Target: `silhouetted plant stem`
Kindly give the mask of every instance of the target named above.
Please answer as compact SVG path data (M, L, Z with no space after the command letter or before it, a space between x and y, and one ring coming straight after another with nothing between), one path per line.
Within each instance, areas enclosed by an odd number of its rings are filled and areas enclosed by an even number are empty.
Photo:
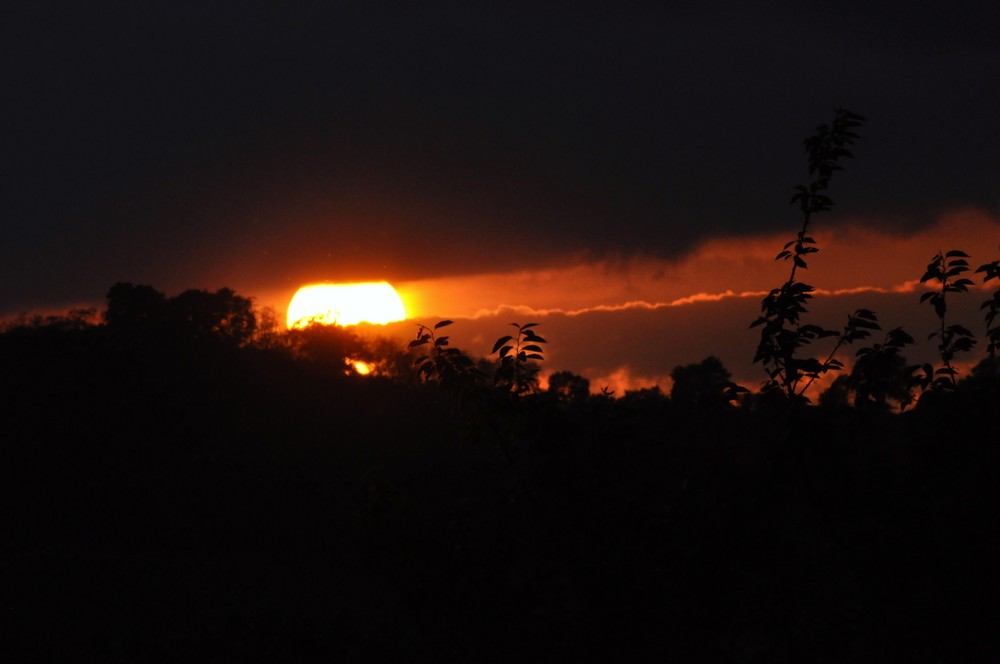
M860 309L848 316L848 321L843 330L838 336L838 341L822 365L828 369L838 370L843 368L843 364L835 358L836 353L844 346L870 336L870 330L881 330L874 312L866 309ZM811 376L806 384L798 394L802 397L819 375L815 374Z
M809 173L812 179L808 184L796 187L791 203L798 203L802 214L802 226L794 239L786 243L774 260L792 260L788 279L781 287L774 289L762 300L761 314L751 327L761 326L761 336L754 360L762 363L768 376L762 388L763 392L781 391L790 400L806 400L805 392L818 376L842 366L832 355L824 362L811 358L799 359L796 355L800 349L815 340L839 334L816 325L800 325L800 316L808 312L806 304L812 298L813 286L796 281L798 268L807 269L806 255L817 252L814 239L807 234L814 214L832 209L833 200L825 194L833 172L840 169L839 160L854 156L847 148L859 137L851 130L863 124L864 117L843 109L837 109L832 125L820 125L814 135L804 141L809 158ZM799 386L804 379L809 380L800 391Z
M920 302L930 301L940 322L938 331L931 333L927 339L938 337L938 348L943 366L924 378L925 388L927 383L932 387L953 389L957 386L956 371L950 362L957 352L968 352L976 342L971 332L963 326L956 324L948 325L946 320L947 306L947 294L966 292L973 283L969 278L954 278L968 270L968 254L959 250L951 250L946 253L938 252L929 263L920 283L931 281L938 282L938 289L921 295Z

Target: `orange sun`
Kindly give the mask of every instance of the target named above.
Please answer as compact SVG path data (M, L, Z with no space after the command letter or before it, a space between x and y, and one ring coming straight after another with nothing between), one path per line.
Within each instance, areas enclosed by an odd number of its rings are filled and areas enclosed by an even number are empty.
M406 315L401 298L390 283L380 282L333 284L314 284L301 287L288 305L287 328L301 327L314 323L345 326L354 325L362 322L384 324L405 319Z

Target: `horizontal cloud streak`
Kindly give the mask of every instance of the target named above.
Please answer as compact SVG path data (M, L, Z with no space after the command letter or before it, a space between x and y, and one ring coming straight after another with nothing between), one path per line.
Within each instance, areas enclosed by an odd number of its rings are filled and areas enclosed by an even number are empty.
M666 262L640 258L477 278L406 285L414 291L426 287L423 317L430 321L438 310L441 317L456 318L452 336L456 343L476 355L487 355L494 340L511 321L542 323L551 342L544 371L570 370L588 377L595 390L605 385L618 391L658 385L668 390L670 370L679 365L696 362L709 355L719 356L741 384L756 387L764 377L761 367L751 363L759 332L748 325L759 315L761 297L787 278L787 264L775 262L774 255L786 238L771 235L748 239L718 239L705 244L682 261ZM849 314L859 308L875 310L884 330L903 326L918 342L905 353L911 363L934 362L936 345L926 338L938 325L931 308L919 303L919 276L936 251L960 247L972 255L972 267L1000 257L1000 247L990 255L993 239L1000 242L1000 222L983 212L966 210L943 215L935 226L905 237L855 224L814 234L822 251L811 258L808 272L799 272L800 279L817 286L807 321L834 329L842 328ZM948 315L982 337L983 328L977 293L997 286L976 284L973 293L953 299ZM868 341L842 351L839 358L850 366L857 348L882 341L878 331ZM833 345L817 343L812 352L824 359ZM438 299L431 286L441 286Z
M788 263L774 261L776 252L788 239L788 235L769 234L750 238L721 238L704 243L682 259L670 260L636 257L614 261L583 262L515 273L496 273L412 282L399 285L413 316L485 316L506 307L529 312L579 314L587 311L666 307L727 298L759 297L787 279ZM933 255L941 249L963 248L983 263L1000 256L1000 245L990 253L975 256L980 247L989 252L993 247L983 247L983 238L1000 238L1000 221L980 210L961 210L942 215L935 225L907 236L857 223L846 223L813 233L821 252L811 257L808 272L800 272L799 279L817 286L819 294L841 294L855 292L911 292L919 287L917 279Z

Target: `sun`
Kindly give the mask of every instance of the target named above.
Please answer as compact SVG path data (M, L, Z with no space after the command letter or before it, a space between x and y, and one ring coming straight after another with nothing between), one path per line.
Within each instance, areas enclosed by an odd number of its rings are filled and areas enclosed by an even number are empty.
M344 326L355 325L362 322L384 324L405 319L406 315L402 300L393 287L388 282L377 282L332 284L326 283L303 286L297 291L288 305L286 326L290 329L315 323Z

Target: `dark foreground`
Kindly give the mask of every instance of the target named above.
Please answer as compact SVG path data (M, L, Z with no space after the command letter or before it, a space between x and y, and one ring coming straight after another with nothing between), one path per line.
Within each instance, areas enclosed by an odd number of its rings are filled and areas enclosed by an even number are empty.
M761 411L673 409L667 400L654 397L563 403L542 399L491 402L471 414L438 392L379 380L341 377L290 364L266 353L106 354L45 347L45 352L6 354L2 377L5 561L4 610L12 645L32 661L489 662L598 660L739 662L966 661L996 656L1000 433L996 391L892 416L814 409Z

